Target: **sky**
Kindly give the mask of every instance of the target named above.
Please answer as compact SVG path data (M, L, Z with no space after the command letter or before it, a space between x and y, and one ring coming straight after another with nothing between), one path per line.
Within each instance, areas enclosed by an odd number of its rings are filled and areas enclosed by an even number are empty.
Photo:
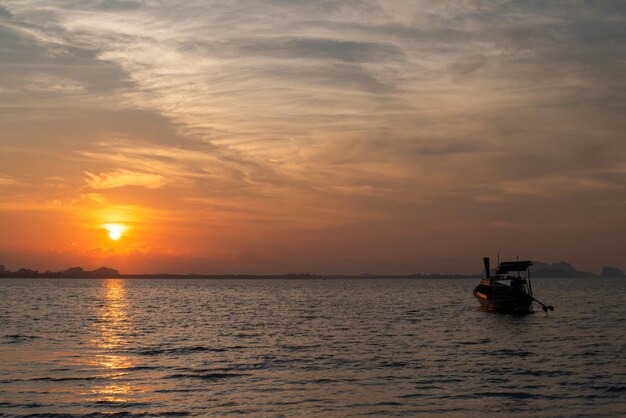
M109 266L126 273L357 273L481 272L483 256L571 262L578 268L598 272L605 264L626 269L626 3L619 1L318 1L0 0L0 263L13 270L24 266L41 270ZM117 228L119 239L110 238L111 228Z

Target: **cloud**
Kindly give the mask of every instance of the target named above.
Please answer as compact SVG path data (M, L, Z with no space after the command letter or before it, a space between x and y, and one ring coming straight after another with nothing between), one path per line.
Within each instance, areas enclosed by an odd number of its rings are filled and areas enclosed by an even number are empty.
M7 18L11 18L12 16L12 15L4 6L0 5L0 17Z
M16 183L16 181L15 179L10 177L6 177L0 176L0 186L12 185Z
M87 193L87 194L82 197L84 197L97 203L101 204L106 202L106 198L100 194L98 193Z
M266 1L188 1L184 2L37 0L27 2L5 1L0 9L0 103L0 122L5 127L0 162L8 177L19 179L20 197L50 193L36 179L59 176L69 180L56 194L102 192L88 200L94 204L127 203L153 205L166 193L170 204L179 196L206 225L226 218L234 224L299 225L339 240L339 226L367 219L370 236L393 230L398 252L411 245L420 228L468 225L494 225L510 216L517 225L546 225L561 212L568 212L567 225L584 224L592 212L618 223L626 152L624 112L625 95L626 11L614 2L402 2L349 0L344 2ZM529 201L544 209L541 215L522 209ZM589 209L588 202L609 202L600 208ZM134 185L133 193L115 189Z
M227 41L216 41L212 43L205 42L198 44L193 40L181 42L181 48L186 52L196 52L224 58L236 59L242 57L259 57L279 59L308 60L317 62L329 60L340 62L375 62L379 60L401 59L403 54L394 45L374 42L361 42L353 40L347 40L319 38L301 38L278 37L254 39L249 38L237 39L231 39Z
M0 9L0 48L3 58L0 64L0 99L6 108L18 109L29 107L31 117L36 117L37 113L31 110L43 108L59 110L80 106L84 109L91 107L95 100L101 105L108 99L131 87L127 74L116 64L99 58L99 49L73 38L59 22L56 15L54 6L49 6L51 12L47 19L41 19L36 9L23 8L14 3L6 5L10 10ZM9 119L26 116L12 112Z
M128 186L134 186L145 187L150 189L154 189L162 187L166 184L166 180L162 175L148 173L138 172L120 169L112 172L98 174L98 175L87 172L84 173L88 176L87 184L94 189L110 189Z
M355 138L384 127L395 131L392 137L401 138L418 128L423 137L439 138L444 144L457 137L471 137L472 146L487 147L500 140L500 127L516 116L522 104L551 112L558 108L573 115L586 111L577 107L590 102L597 108L623 103L621 66L624 15L619 8L594 4L590 7L506 2L491 4L470 1L455 5L424 2L408 5L358 1L337 5L321 3L314 6L290 2L247 2L230 6L220 3L190 2L175 6L142 2L117 2L103 11L101 2L63 2L46 6L54 24L43 27L43 16L29 6L10 3L12 20L35 34L43 51L54 51L65 59L73 57L109 73L103 80L127 80L126 104L155 110L179 126L183 134L225 148L236 149L247 161L309 153L309 144L323 138L340 146L344 135ZM72 87L86 85L59 81L50 74L38 74L48 89L69 94ZM420 147L427 152L444 148L434 140ZM40 91L46 90L33 74L29 85ZM483 131L459 136L456 131L474 131L481 122ZM401 149L406 145L389 141L388 147ZM539 137L531 142L552 143ZM586 115L596 120L596 109Z

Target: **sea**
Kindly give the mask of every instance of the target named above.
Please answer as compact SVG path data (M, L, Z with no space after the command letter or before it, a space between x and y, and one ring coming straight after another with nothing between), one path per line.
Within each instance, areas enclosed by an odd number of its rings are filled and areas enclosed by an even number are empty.
M471 293L478 279L395 279L370 277L346 279L27 279L0 279L0 417L115 417L256 416L487 416L578 417L626 416L626 278L533 279L534 296L556 308L547 315L538 307L532 315L515 316L483 312Z

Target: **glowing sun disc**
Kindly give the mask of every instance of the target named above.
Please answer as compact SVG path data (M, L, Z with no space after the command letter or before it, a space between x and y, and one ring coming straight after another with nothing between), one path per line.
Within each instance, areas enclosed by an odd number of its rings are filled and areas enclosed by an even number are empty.
M117 240L121 238L122 234L126 228L124 225L114 224L108 224L103 227L108 230L109 234L109 237L113 240Z

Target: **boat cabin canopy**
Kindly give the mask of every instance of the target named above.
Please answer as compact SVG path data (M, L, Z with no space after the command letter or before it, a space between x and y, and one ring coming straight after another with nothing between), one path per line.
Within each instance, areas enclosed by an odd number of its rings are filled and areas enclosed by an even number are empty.
M497 274L505 274L509 272L525 271L534 263L528 259L527 261L509 261L500 263L497 269Z

